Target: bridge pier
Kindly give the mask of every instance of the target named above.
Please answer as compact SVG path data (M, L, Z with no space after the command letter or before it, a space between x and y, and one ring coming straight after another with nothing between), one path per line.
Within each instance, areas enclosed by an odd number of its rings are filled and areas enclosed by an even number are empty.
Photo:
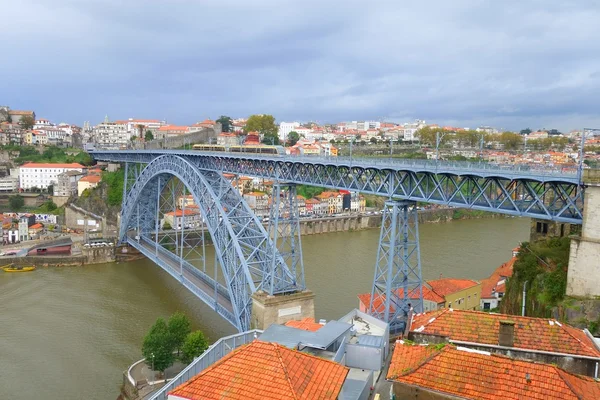
M583 182L586 186L583 213L583 222L581 236L572 236L567 277L567 287L566 294L570 296L583 297L600 296L600 170L584 170Z
M415 312L423 312L423 298L417 209L416 202L388 200L385 204L382 220L375 272L369 308L369 314L390 324L390 333L401 333L406 326L411 307Z
M264 330L274 323L279 324L283 324L288 321L315 317L314 302L314 295L312 291L308 290L287 294L269 295L263 291L257 291L252 296L252 310L251 329L259 329Z

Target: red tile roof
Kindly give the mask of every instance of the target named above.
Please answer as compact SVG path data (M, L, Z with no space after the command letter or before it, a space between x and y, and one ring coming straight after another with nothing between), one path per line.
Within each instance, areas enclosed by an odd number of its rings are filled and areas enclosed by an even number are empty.
M37 223L32 225L28 228L31 229L39 229L43 228L43 225L41 223Z
M319 323L318 323L312 318L306 318L302 320L292 320L285 323L285 326L291 327L307 331L317 331L322 327L324 326Z
M503 282L507 277L511 277L513 273L513 267L517 257L513 257L512 259L507 262L503 264L494 271L489 278L485 279L481 281L482 287L481 298L495 298L494 293L505 293L505 284L503 283L499 284L499 282Z
M480 283L474 280L466 279L442 278L443 279L433 280L427 281L427 282L434 292L441 296L446 296L453 293L475 286Z
M336 400L348 373L349 369L337 363L296 351L274 343L267 343L257 340L236 350L195 377L168 393L186 400L219 400L223 399L244 400L268 400L311 399Z
M80 182L85 182L96 183L100 182L101 178L101 176L97 175L89 175L82 177L80 180Z
M26 163L21 166L21 168L76 168L80 168L78 169L84 168L84 166L80 164L76 163L35 163L29 162L31 163Z
M513 359L499 355L463 349L448 345L441 348L434 345L422 346L400 342L396 343L387 378L394 381L464 398L490 400L502 399L507 400L535 399L554 400L563 400L600 399L600 383L589 377L573 375L553 365Z
M442 310L415 315L411 323L410 331L425 334L444 336L451 340L493 345L498 345L500 320L509 320L514 321L514 347L524 349L596 357L600 358L600 353L592 342L583 331L554 320L474 311L442 309Z
M428 288L423 286L423 299L434 302L438 304L445 302L444 298L440 296ZM385 308L385 296L381 296L377 295L375 299L374 305L375 309L379 312L383 312ZM366 309L370 309L371 299L371 293L358 294L359 301L364 305ZM417 289L409 293L409 298L414 299L418 299L420 294ZM399 298L404 298L404 289L399 289L396 291ZM392 311L396 310L392 303Z
M185 210L178 209L174 211L165 213L164 215L180 217L184 215L187 216L194 216L199 214L199 213L198 209L189 209L191 208L195 208L188 205Z

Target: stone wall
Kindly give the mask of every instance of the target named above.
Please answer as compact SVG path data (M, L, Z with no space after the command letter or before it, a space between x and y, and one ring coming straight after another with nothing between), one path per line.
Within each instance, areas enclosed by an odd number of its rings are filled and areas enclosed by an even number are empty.
M211 138L216 138L221 129L221 125L217 124L214 128L205 128L201 130L187 134L153 140L149 142L136 144L139 149L171 149L182 148L185 144L204 143L209 143Z

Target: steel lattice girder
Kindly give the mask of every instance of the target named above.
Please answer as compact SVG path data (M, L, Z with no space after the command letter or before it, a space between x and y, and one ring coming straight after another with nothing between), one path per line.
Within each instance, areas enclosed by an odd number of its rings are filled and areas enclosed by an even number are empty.
M512 215L581 224L582 218L584 187L571 177L529 174L503 170L499 167L497 172L491 169L484 171L444 171L442 167L433 169L374 167L365 166L366 160L359 167L334 163L328 164L320 160L311 161L309 157L292 159L267 157L201 153L190 151L127 151L115 152L105 151L92 153L97 160L124 162L135 160L148 162L162 153L179 154L201 169L259 177L295 183L350 190L379 195L393 198L475 209Z
M368 309L369 314L379 319L389 323L391 332L397 332L405 327L410 309L418 313L423 311L423 298L417 211L416 203L408 201L387 201L382 216L382 220L375 272L371 296L371 302Z
M301 240L299 211L296 184L281 183L276 181L273 184L272 203L270 214L268 229L269 236L276 245L279 252L285 261L294 276L298 287L302 290L306 289L305 282ZM284 192L282 193L282 187L284 187Z
M122 232L122 238L129 229L137 229L140 220L140 230L144 237L149 236L155 227L156 209L150 206L156 197L158 181L167 181L166 177L174 176L184 183L199 207L215 246L216 253L226 281L236 321L236 327L240 330L249 329L252 302L251 294L260 289L270 294L293 292L297 290L294 277L279 254L273 252L273 244L266 231L241 196L221 174L213 171L201 171L183 158L172 155L164 155L151 161L141 173L123 201L122 224L125 228ZM273 257L275 257L275 279L271 279L271 268Z

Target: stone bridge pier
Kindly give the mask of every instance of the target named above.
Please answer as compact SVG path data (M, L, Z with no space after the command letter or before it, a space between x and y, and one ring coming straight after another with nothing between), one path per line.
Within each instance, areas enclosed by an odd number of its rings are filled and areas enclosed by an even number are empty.
M581 236L572 236L567 281L567 296L585 297L600 296L600 170L585 170L583 180L586 186L583 213L583 222Z

